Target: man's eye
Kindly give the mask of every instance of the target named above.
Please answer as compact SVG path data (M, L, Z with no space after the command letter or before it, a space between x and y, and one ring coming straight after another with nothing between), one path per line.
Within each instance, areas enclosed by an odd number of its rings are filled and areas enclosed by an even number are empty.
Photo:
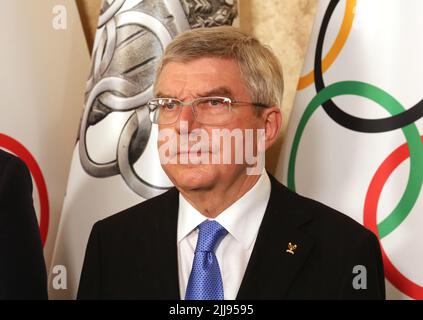
M209 104L214 107L221 106L223 104L221 100L217 99L211 99L210 101L209 99Z
M163 109L170 110L174 110L172 109L176 108L176 103L172 102L167 102L169 103L164 103L162 106Z

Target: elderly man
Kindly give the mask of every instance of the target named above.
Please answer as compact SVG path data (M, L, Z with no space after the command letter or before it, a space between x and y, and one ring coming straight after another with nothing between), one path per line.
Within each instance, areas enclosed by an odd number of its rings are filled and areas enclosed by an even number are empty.
M304 198L290 191L259 167L251 171L253 164L247 160L247 153L259 162L261 154L277 140L281 126L281 104L283 89L282 71L277 59L271 51L253 38L232 27L217 27L191 30L178 36L165 50L155 83L155 98L149 102L151 120L159 126L160 131L158 144L163 168L176 187L163 194L96 223L90 236L80 282L78 298L135 299L315 299L379 299L385 296L383 269L378 241L372 233L346 216L312 200ZM221 143L227 135L236 136L234 132L243 133L241 143Z

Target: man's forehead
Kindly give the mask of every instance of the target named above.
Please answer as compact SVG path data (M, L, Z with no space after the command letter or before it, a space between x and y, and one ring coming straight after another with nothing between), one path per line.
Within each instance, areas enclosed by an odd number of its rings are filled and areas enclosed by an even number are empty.
M214 76L219 77L219 76L228 72L233 73L238 73L239 69L238 65L236 61L231 59L223 59L211 57L205 57L193 60L187 61L173 61L166 63L163 67L159 76L166 75L176 76L183 77L187 75L204 76Z
M219 59L213 58L203 58L187 62L170 62L165 65L158 77L155 87L155 96L179 97L192 96L223 96L231 98L240 90L239 86L242 81L237 63L232 60Z

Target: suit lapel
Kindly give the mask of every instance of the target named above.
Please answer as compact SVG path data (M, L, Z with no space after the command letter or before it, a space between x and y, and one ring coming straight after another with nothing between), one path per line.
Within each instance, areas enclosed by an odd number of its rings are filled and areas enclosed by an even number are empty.
M166 205L164 217L158 221L160 233L160 238L155 242L158 246L156 252L158 256L157 274L156 278L160 284L160 296L164 299L180 299L179 288L178 266L177 249L177 225L179 200L178 196L179 194L176 188L173 188L170 192L170 196L168 200L165 204Z
M310 221L312 217L307 213L302 211L295 204L296 202L291 193L278 183L271 175L272 190L267 209L260 227L257 239L240 288L237 299L281 299L286 297L288 290L310 253L313 246L313 240L300 230L300 226Z
M177 249L177 229L178 207L179 201L178 196L178 192L174 187L162 197L160 206L156 209L157 213L153 223L151 233L148 238L140 239L140 246L143 247L147 246L150 253L150 257L149 261L143 261L143 258L139 254L138 265L144 272L146 276L143 280L144 283L149 283L148 287L151 292L151 296L156 299L180 299L179 288Z

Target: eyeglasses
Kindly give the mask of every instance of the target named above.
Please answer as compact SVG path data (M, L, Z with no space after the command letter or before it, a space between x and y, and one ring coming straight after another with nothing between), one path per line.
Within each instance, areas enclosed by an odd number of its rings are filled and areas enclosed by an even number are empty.
M212 96L214 97L205 97L197 98L191 101L185 102L172 98L152 98L147 104L149 109L151 122L157 124L163 125L168 124L174 124L178 119L183 106L191 106L195 118L199 123L209 125L221 125L229 123L233 117L232 107L235 105L253 105L257 107L267 108L267 105L259 103L236 101L226 97Z

